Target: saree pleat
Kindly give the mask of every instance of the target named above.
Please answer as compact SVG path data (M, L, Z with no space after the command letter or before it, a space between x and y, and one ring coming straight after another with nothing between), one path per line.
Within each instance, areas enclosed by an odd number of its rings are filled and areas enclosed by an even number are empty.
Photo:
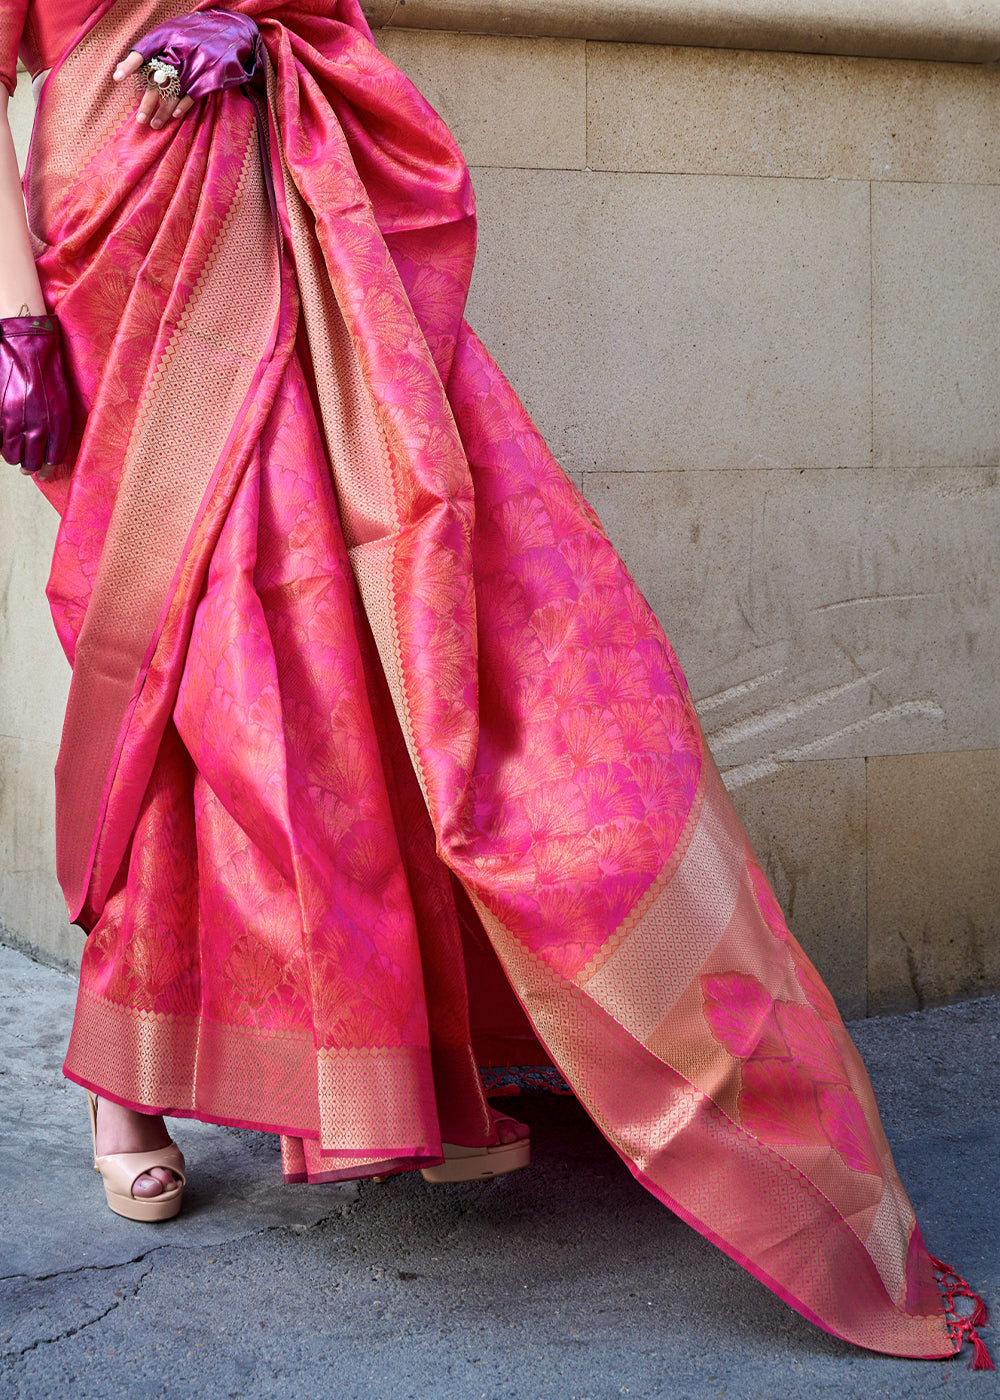
M476 1065L509 1047L521 1063L553 1061L640 1182L817 1324L871 1349L928 1358L954 1352L930 1261L885 1140L868 1080L826 989L787 929L706 750L683 675L664 635L584 499L554 461L514 393L462 317L475 246L474 203L465 165L441 121L375 47L353 0L300 8L254 0L232 6L257 19L268 51L267 92L217 94L163 133L135 129L129 97L93 80L141 32L182 6L110 3L45 85L28 174L29 207L46 294L67 330L81 403L74 472L45 488L63 515L48 595L74 674L58 772L60 874L72 913L89 931L67 1074L136 1107L280 1131L287 1178L331 1181L439 1161L442 1142L487 1143L493 1132ZM91 141L85 156L74 133L82 88Z

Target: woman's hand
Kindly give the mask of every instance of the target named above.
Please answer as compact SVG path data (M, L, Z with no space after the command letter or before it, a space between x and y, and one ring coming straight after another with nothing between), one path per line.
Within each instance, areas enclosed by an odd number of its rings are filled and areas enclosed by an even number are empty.
M249 83L263 61L263 47L256 24L250 18L234 12L210 9L191 13L165 22L138 40L134 48L114 70L113 79L119 83L137 72L149 62L152 83L140 102L136 121L159 130L170 120L181 119L199 97Z
M68 447L71 419L70 397L61 351L59 325L55 316L43 314L39 316L24 315L0 319L0 453L7 462L21 467L22 472L45 480L63 459Z
M45 333L36 341L17 333L20 327L36 319L39 325L48 318L32 254L14 145L7 118L8 93L0 84L0 457L45 480L65 453L69 427L69 401L56 331ZM11 329L14 338L7 337L4 327ZM48 388L51 381L53 392L50 398Z
M149 88L143 96L136 114L136 121L140 124L148 123L153 130L161 129L167 121L180 119L194 106L194 99L186 96L178 99L159 95L154 88ZM141 54L133 50L118 65L113 74L114 82L120 82L138 72L145 62Z

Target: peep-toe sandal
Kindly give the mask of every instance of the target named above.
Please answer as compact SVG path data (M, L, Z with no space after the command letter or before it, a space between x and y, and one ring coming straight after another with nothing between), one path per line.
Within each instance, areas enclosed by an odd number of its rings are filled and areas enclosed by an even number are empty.
M499 1143L492 1146L470 1147L445 1143L441 1145L444 1160L441 1164L421 1169L423 1179L433 1183L451 1183L475 1181L505 1174L530 1165L530 1136L507 1143ZM494 1112L494 1122L515 1121L510 1115Z
M164 1147L152 1151L98 1155L96 1147L97 1097L87 1090L94 1149L94 1168L101 1174L109 1207L114 1213L132 1220L150 1222L166 1220L175 1217L180 1211L185 1182L184 1159L180 1150L172 1140ZM178 1179L174 1187L150 1197L138 1197L133 1194L133 1187L137 1179L155 1168L163 1168L173 1173Z

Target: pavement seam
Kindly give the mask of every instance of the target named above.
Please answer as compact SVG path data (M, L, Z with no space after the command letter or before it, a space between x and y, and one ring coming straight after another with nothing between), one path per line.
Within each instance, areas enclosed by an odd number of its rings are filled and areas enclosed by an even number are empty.
M152 1261L148 1268L141 1274L132 1287L131 1292L125 1291L121 1297L117 1298L101 1313L52 1337L41 1337L24 1347L18 1349L7 1354L7 1358L13 1360L22 1358L41 1347L56 1344L77 1335L105 1318L120 1307L128 1299L137 1297L143 1283L152 1274L154 1266ZM66 1272L81 1272L81 1269Z

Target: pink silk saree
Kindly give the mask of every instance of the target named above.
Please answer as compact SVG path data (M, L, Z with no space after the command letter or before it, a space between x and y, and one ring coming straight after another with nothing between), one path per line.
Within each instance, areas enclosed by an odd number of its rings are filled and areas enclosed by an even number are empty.
M705 748L683 676L662 631L581 496L556 464L504 378L462 318L474 254L474 203L466 168L441 120L373 45L355 0L231 5L258 20L269 57L266 95L214 95L160 134L134 126L134 97L106 77L133 38L189 3L105 3L56 67L42 94L26 185L43 287L67 334L80 408L73 469L45 488L62 517L48 595L74 674L57 774L59 872L72 916L89 931L67 1074L132 1106L281 1132L288 1179L335 1180L436 1162L442 1140L483 1144L492 1133L476 1061L554 1062L632 1172L656 1196L819 1326L872 1350L923 1358L953 1355L972 1325L947 1310L882 1129L867 1076L825 987L789 933Z

